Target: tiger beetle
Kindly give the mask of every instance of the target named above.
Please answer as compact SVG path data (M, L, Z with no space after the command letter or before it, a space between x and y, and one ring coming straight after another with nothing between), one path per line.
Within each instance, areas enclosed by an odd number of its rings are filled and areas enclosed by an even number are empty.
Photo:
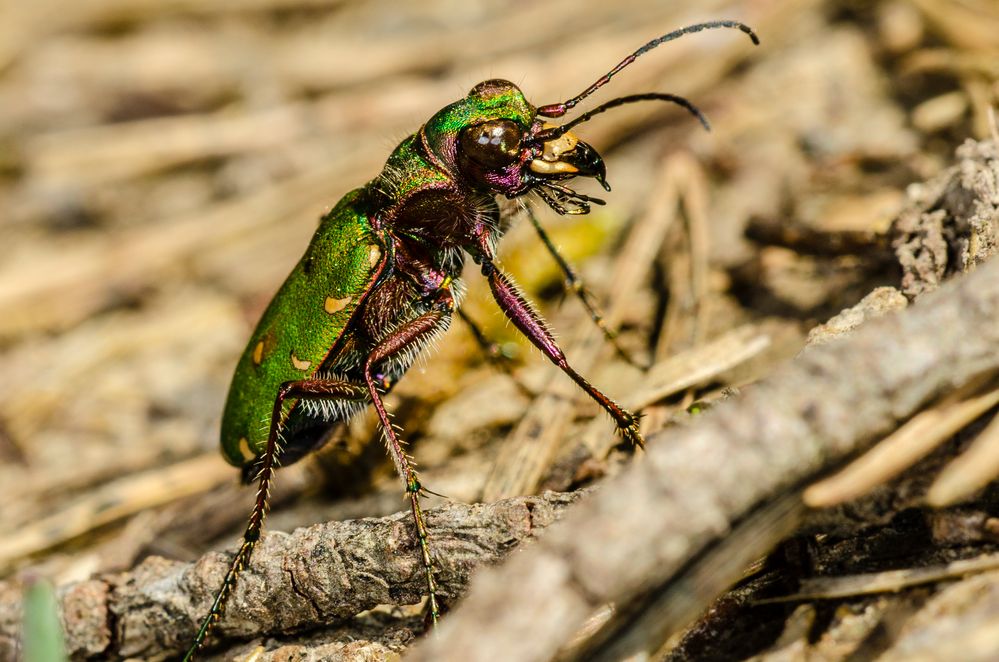
M495 302L514 326L611 416L624 440L634 446L643 446L637 416L616 404L572 368L541 316L494 262L495 248L504 228L495 196L517 199L533 193L560 215L585 214L605 201L575 191L565 183L575 177L591 177L609 192L604 162L596 150L570 132L574 127L613 107L653 99L681 105L709 129L705 116L687 99L667 93L634 94L612 99L559 126L546 121L562 117L645 52L688 33L717 28L737 28L759 43L752 29L737 21L714 21L687 26L650 40L571 100L534 107L514 84L497 78L476 84L467 96L441 109L393 151L381 173L366 185L345 195L323 218L304 255L266 309L236 367L222 419L221 446L226 461L242 469L244 482L258 482L257 497L239 548L184 660L191 660L221 616L239 576L260 537L275 469L300 459L323 444L331 424L348 420L372 404L376 411L387 448L405 488L413 518L426 585L428 619L436 625L440 610L428 533L419 499L424 490L382 399L411 366L417 354L445 332L458 305L461 272L467 254L488 281ZM609 339L614 340L578 280L532 215L531 221L576 293Z

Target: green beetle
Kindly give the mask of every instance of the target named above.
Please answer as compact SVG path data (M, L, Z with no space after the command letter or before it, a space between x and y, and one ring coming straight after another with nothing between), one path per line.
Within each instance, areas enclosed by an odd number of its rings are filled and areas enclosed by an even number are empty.
M223 415L221 445L225 458L259 484L257 499L239 549L185 659L192 659L223 611L226 602L261 533L275 467L298 460L323 442L332 423L347 420L373 403L390 453L408 495L426 579L429 617L434 624L440 614L428 534L419 500L422 486L383 404L383 396L406 372L419 352L447 330L460 297L460 277L467 255L479 266L499 307L517 329L611 415L620 432L632 445L643 445L637 417L616 404L572 368L541 317L494 263L495 246L503 229L496 197L518 198L533 193L560 214L582 214L603 201L574 191L563 182L575 177L595 178L608 192L603 161L597 151L570 133L573 127L610 108L642 100L664 100L684 106L707 127L706 119L691 103L676 95L653 93L616 98L558 127L546 120L561 117L644 52L684 34L719 27L740 29L758 44L754 31L737 21L719 21L688 26L647 42L574 99L535 108L512 82L490 79L475 86L466 97L443 108L392 152L382 172L368 184L347 194L322 220L306 252L268 306L237 365ZM570 280L575 278L538 225L534 224Z

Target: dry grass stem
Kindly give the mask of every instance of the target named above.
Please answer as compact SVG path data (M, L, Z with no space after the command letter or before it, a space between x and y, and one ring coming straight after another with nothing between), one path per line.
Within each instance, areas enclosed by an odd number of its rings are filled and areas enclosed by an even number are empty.
M980 387L976 384L968 388L951 394L938 405L920 412L896 431L838 473L808 487L803 494L804 503L813 508L831 507L858 497L898 475L970 423L999 403L999 388L967 399L962 398L969 390L973 392Z

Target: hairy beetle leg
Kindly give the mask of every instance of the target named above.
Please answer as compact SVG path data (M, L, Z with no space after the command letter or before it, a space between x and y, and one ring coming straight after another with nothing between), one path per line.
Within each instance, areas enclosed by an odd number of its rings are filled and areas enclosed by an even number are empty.
M378 390L378 384L372 375L374 366L396 355L419 347L445 327L455 305L449 289L443 288L435 293L430 310L393 331L376 345L365 362L364 373L370 396L382 426L388 448L398 472L405 482L416 530L428 592L428 615L431 623L435 628L440 615L436 582L433 571L433 559L431 553L428 532L419 500L422 488L411 458L406 454L393 426Z
M422 487L410 458L406 455L390 421L372 372L374 365L423 342L439 330L453 309L453 302L449 291L442 289L432 310L396 330L373 349L365 364L366 385L336 380L308 380L288 382L282 385L275 399L266 449L259 462L257 499L243 537L243 542L231 563L222 585L216 595L209 613L202 623L194 642L184 658L185 662L192 659L221 617L239 575L249 561L254 547L259 538L268 507L270 489L280 450L279 433L284 403L288 398L309 399L328 399L362 401L370 397L379 416L389 449L400 476L404 479L414 521L428 590L428 611L431 622L435 625L440 615L428 533L419 500Z
M244 532L241 546L232 560L222 584L216 593L210 611L201 624L194 641L183 658L184 662L192 660L224 612L226 604L234 588L239 575L249 562L253 550L260 536L269 505L270 490L280 451L279 442L279 433L284 403L287 398L312 399L330 399L363 401L367 395L367 390L363 385L337 380L303 380L283 383L280 388L274 402L266 448L258 463L259 469L257 474L258 488L255 504Z
M543 320L509 279L501 273L489 259L480 258L482 274L488 279L494 298L502 311L511 321L535 346L589 395L614 419L620 433L635 446L644 448L644 440L640 432L638 416L624 409L592 385L569 364L564 354Z

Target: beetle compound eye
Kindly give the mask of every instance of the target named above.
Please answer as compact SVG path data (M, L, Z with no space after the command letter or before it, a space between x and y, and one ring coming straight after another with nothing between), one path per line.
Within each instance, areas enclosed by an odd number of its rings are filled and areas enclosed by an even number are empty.
M520 142L524 132L517 123L510 120L494 120L485 123L469 127L462 131L459 138L461 150L469 157L480 165L490 169L497 169L510 164L518 157L520 149Z

